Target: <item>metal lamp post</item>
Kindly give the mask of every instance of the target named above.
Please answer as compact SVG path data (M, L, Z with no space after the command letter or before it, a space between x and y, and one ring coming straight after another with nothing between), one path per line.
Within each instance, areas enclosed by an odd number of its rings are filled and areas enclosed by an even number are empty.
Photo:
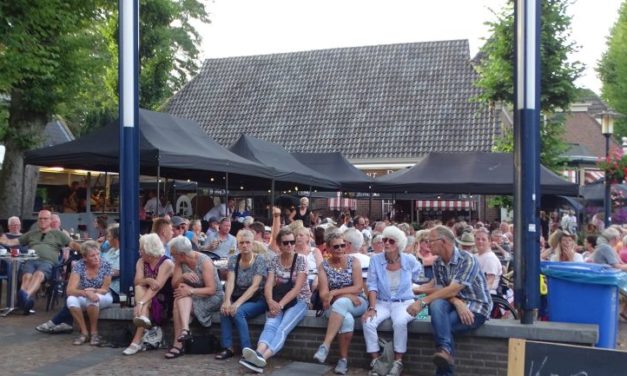
M613 133L613 118L614 114L610 111L606 111L601 114L601 119L602 133L606 139L606 158L609 158L610 148L610 138ZM611 225L611 203L610 199L611 183L606 169L605 176L605 186L604 209L604 217L605 229Z

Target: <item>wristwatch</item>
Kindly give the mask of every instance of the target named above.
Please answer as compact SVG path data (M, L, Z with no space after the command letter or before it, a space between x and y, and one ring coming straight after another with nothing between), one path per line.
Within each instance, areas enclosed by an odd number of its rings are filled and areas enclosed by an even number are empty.
M371 306L372 307L368 307L367 311L375 311L376 313L376 308Z
M144 305L144 302L140 301L137 303L140 305Z
M423 309L427 304L423 301L425 300L421 299L417 301L420 303L420 309Z

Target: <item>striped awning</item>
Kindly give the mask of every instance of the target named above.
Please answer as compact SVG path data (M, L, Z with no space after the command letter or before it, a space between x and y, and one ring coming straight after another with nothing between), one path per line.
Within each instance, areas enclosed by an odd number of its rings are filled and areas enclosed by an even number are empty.
M469 200L416 200L416 209L433 210L476 210L476 202Z
M604 177L604 173L602 170L594 169L585 169L585 184L593 183L600 179ZM579 171L574 169L568 169L566 170L562 170L561 173L563 177L573 183L578 183L578 175Z
M341 196L341 192L337 192L336 197L328 199L329 209L334 210L341 210L345 209L356 210L357 208L357 199L344 198Z
M561 173L563 177L572 183L577 183L577 170L572 170L568 169L570 170L562 170Z

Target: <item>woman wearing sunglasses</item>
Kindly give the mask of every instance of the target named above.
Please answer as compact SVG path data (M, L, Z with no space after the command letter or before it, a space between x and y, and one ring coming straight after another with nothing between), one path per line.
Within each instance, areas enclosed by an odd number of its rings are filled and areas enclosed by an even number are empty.
M319 268L319 289L325 311L324 316L329 319L324 341L313 357L321 363L325 363L332 341L338 333L340 358L335 369L335 373L345 375L348 370L347 360L349 346L353 335L355 316L361 316L365 311L368 304L362 295L363 283L361 265L358 259L345 254L346 244L340 232L335 230L326 235L326 246L330 253L330 257L322 262Z
M264 290L264 293L268 307L267 318L262 332L260 336L256 350L247 347L242 350L243 358L239 363L245 367L257 373L262 373L268 359L279 352L284 345L287 336L306 315L311 295L309 286L306 282L307 274L305 257L296 253L294 249L296 241L293 232L288 228L282 228L278 233L273 244L278 244L279 253L269 262L268 275ZM280 219L280 210L277 215L274 209L273 214L276 223ZM273 223L274 229L279 228L277 224Z
M370 375L379 376L386 375L379 373L382 367L379 363L379 348L377 328L386 319L391 318L393 327L393 341L395 356L395 360L387 375L397 376L401 374L403 366L402 359L407 349L407 324L415 318L406 312L406 308L414 302L414 295L412 291L412 282L418 279L423 270L421 265L414 257L402 252L407 242L404 232L396 227L390 226L385 228L382 234L384 243L384 252L375 255L371 258L367 281L368 298L369 304L366 312L362 317L363 329L367 352L371 354L372 359Z

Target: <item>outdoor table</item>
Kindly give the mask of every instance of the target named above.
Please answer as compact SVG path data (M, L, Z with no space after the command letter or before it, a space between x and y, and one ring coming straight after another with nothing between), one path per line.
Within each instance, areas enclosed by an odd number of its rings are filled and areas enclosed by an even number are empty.
M5 261L9 267L11 275L10 290L9 298L7 301L7 307L0 310L1 313L0 316L5 317L17 309L15 305L18 281L17 282L18 271L21 264L27 261L32 260L36 260L40 258L36 255L22 255L14 257L7 253L8 255L0 256L0 260Z

